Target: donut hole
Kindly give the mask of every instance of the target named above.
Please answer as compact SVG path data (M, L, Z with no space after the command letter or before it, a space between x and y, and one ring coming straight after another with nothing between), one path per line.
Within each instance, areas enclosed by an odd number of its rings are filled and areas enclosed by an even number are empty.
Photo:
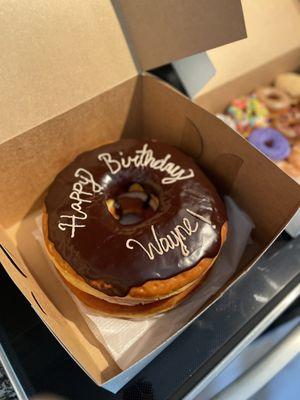
M265 145L270 148L272 148L274 145L274 141L272 139L268 139L270 140L265 141Z
M134 225L142 222L154 216L159 207L159 199L150 188L145 189L140 183L134 183L129 186L127 190L113 198L106 200L106 203L108 210L114 219L118 220L121 225Z
M278 94L272 93L268 95L268 99L273 100L275 101L280 100L280 96Z

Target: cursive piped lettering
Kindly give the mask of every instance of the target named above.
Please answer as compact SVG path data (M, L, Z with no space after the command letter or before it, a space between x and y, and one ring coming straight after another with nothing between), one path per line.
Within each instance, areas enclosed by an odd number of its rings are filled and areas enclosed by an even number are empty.
M151 225L151 232L154 240L149 242L145 247L140 241L131 238L126 241L126 247L131 250L137 245L146 253L150 260L154 259L156 255L162 255L170 250L173 250L179 246L181 253L184 257L189 256L190 252L185 243L186 239L198 230L199 226L198 220L192 227L190 220L187 218L183 218L182 223L175 226L175 228L168 234L164 237L158 237L154 225ZM212 225L211 222L202 216L186 208L186 212L192 216L211 226L214 230L216 225Z
M122 168L125 169L129 168L133 166L137 168L143 168L147 167L164 172L168 175L161 180L162 184L171 184L177 181L187 179L194 177L194 171L191 169L186 170L177 165L170 161L171 155L167 154L164 158L160 159L156 159L153 154L153 150L148 148L147 142L142 149L135 151L136 155L132 156L123 157L123 153L119 151L120 159L118 160L112 157L110 153L102 153L98 155L99 161L104 161L107 166L109 170L112 174L117 174Z
M72 191L69 196L69 198L74 201L71 204L71 209L76 213L60 215L58 224L58 228L63 231L70 228L71 234L71 238L75 237L75 232L76 228L81 228L87 226L82 222L87 219L87 214L82 208L83 204L87 203L91 203L90 197L97 193L102 193L103 189L101 185L95 182L93 175L87 170L83 168L78 168L74 174L75 177L80 179L72 185Z

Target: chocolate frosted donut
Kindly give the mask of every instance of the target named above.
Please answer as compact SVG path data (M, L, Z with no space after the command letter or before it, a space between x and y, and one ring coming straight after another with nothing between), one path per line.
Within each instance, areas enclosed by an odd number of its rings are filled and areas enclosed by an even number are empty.
M213 186L193 160L174 147L154 141L145 141L129 139L109 144L79 155L75 160L59 173L46 194L43 221L44 232L47 248L58 270L69 283L78 289L96 297L120 304L132 305L148 303L174 295L190 287L204 275L218 254L226 236L226 214L224 205ZM122 214L126 211L118 209L129 200L136 207L140 200L139 212L147 211L137 223L126 225L122 223ZM154 201L155 207L149 207ZM137 195L138 190L144 192ZM113 213L110 208L113 203Z

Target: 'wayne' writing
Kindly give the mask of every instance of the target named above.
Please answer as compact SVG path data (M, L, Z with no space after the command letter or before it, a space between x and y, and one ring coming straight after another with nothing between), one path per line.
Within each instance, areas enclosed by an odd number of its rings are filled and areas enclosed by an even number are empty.
M168 176L163 178L161 182L164 184L171 184L177 181L186 179L194 177L194 173L192 169L190 169L187 171L174 163L169 161L172 155L168 154L162 159L156 159L153 154L153 150L148 148L148 144L146 143L141 150L136 150L134 156L122 157L123 153L119 152L120 156L121 156L119 160L113 159L110 153L103 153L99 154L98 158L100 161L104 161L112 174L116 174L123 168L125 169L133 166L137 168L140 167L147 167L164 172L170 176Z
M183 218L182 225L178 225L172 230L170 232L166 237L162 237L158 238L155 228L152 224L151 227L151 231L153 236L154 242L148 242L148 244L144 246L142 243L137 240L133 239L128 239L126 242L126 247L131 250L134 249L134 244L140 246L145 253L146 253L150 260L154 260L155 254L162 255L170 250L174 250L175 248L179 247L183 256L187 256L190 254L189 250L184 242L187 238L197 231L199 227L199 223L197 221L193 227L190 221L188 218ZM211 225L214 230L216 225L212 225L211 222L206 219L198 214L186 208L187 213L196 218L207 224Z
M73 184L72 191L69 197L73 201L71 204L71 209L76 212L70 215L65 214L60 216L60 221L58 224L59 230L60 228L64 232L67 228L71 230L71 238L75 237L75 229L79 227L85 227L83 221L87 219L87 213L82 209L83 203L92 203L91 197L96 193L102 193L103 189L102 186L95 182L93 176L90 172L83 168L78 168L74 174L75 177L80 179Z

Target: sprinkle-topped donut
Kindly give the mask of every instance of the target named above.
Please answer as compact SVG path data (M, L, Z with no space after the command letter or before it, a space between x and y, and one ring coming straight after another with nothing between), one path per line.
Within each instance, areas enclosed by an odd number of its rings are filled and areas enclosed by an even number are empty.
M235 128L239 133L245 137L247 137L253 129L260 127L264 127L268 125L269 112L265 105L254 95L244 96L232 100L226 111L228 115L232 117L235 123Z
M75 160L59 173L49 188L45 199L44 230L47 247L60 272L73 286L101 298L106 296L127 297L130 302L134 297L146 303L147 297L152 301L178 293L200 279L216 257L225 239L226 213L224 205L215 189L211 183L193 160L174 147L153 141L145 141L129 139L109 144L79 155ZM123 216L128 216L128 212L139 213L139 218L132 223L122 221Z

